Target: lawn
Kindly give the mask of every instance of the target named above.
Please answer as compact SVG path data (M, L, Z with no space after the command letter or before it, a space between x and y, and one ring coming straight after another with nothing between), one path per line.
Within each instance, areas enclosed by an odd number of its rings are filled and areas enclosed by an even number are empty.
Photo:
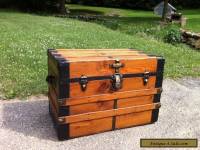
M94 21L92 21L96 23L104 26L111 29L126 33L132 35L144 33L150 34L157 30L159 18L158 16L154 16L154 14L150 11L131 10L127 9L107 8L78 5L68 5L69 8L71 12L71 15L87 15L85 16L95 15L99 16L100 20Z
M187 20L187 24L185 28L191 30L195 32L200 32L200 9L197 9L193 10L186 10L181 12L186 16Z
M22 97L37 94L45 94L47 91L47 85L45 81L45 78L47 74L47 61L46 50L49 48L134 48L145 51L152 54L163 55L166 59L165 77L169 77L174 78L186 76L200 76L200 66L199 62L200 58L200 53L182 44L174 45L165 43L161 40L145 34L139 28L136 35L133 30L134 36L120 29L114 30L100 23L95 22L93 23L75 20L77 19L60 18L52 16L41 16L34 14L21 13L16 11L6 10L1 9L0 12L0 85L0 95L4 98ZM148 27L155 20L148 22L148 19L155 17L149 12L116 9L112 9L116 11L121 11L125 18L130 19L135 17L139 21L135 23L136 28L143 25L148 31ZM109 8L102 8L103 12L107 11L109 14ZM142 17L138 14L143 14L143 17ZM146 16L147 20L143 20ZM141 20L145 21L143 24Z
M128 9L109 8L95 7L80 5L76 5L70 4L68 6L71 12L71 14L80 15L97 15L101 16L104 20L104 22L100 21L95 22L106 26L116 30L116 29L129 34L133 34L137 33L141 34L141 32L152 35L158 39L164 34L169 27L170 26L168 26L164 28L160 28L159 24L159 20L160 20L159 16L154 15L153 11L132 10ZM196 9L192 10L180 10L180 11L187 19L187 25L183 28L197 32L200 32L200 9ZM161 32L157 32L158 29Z

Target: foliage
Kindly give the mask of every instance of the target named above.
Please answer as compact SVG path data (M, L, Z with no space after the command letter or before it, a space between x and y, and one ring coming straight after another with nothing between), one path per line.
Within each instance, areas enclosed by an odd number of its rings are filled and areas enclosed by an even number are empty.
M173 29L171 29L167 31L167 35L164 37L164 39L167 43L176 44L181 42L181 34L179 29L171 28Z

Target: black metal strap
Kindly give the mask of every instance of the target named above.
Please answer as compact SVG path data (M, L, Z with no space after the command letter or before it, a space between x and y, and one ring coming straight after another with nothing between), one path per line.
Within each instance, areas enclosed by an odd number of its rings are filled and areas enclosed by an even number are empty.
M87 77L88 82L89 81L96 80L102 80L111 79L111 76L95 76L91 77ZM122 74L123 78L127 78L138 77L144 77L144 73L138 73L136 74ZM69 82L80 82L80 78L73 78L69 80L71 81ZM157 72L151 72L150 71L149 76L156 76L157 74Z
M112 121L112 130L115 130L116 120L116 116L113 116ZM119 99L114 99L114 102L113 109L117 109L117 100Z

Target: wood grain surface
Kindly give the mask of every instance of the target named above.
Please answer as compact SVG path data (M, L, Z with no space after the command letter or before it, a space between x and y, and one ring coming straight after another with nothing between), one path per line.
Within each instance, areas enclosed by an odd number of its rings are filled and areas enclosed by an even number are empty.
M89 81L87 85L87 89L84 91L81 90L81 87L79 83L78 82L74 83L70 83L70 98L78 97L82 97L86 96L104 94L114 93L117 92L113 90L112 87L111 80L95 80L93 81ZM144 86L143 80L144 79L140 77L128 78L124 78L123 80L122 87L118 92L128 91L135 90L153 89L154 89L156 80L156 78L155 76L151 76L149 79L148 83L145 85Z
M63 121L59 122L62 124L78 122L91 120L96 119L104 118L109 117L122 115L127 114L139 112L141 112L158 108L159 105L160 107L160 103L154 103L152 104L148 104L136 106L121 108L117 109L113 109L109 110L101 111L86 113L77 115L73 115L61 117L58 118Z
M105 118L93 120L84 121L75 123L69 124L69 133L70 137L74 137L81 136L90 135L96 133L103 132L107 131L112 130L112 120L113 118L111 117L107 117L109 118Z
M89 61L88 59L85 59L85 61L79 62L71 62L70 65L70 78L79 78L83 75L85 75L89 77L92 76L104 76L111 75L114 73L114 69L109 66L114 63L115 63L115 60L102 60L96 61L94 60L90 62ZM131 59L123 60L120 59L120 61L123 65L124 63L124 67L120 69L120 73L123 74L131 74L144 73L145 71L152 72L156 72L157 68L157 59L153 57L151 58L146 57L148 56L138 56L138 58L136 58L132 57Z
M105 101L109 101L115 99L121 99L130 98L147 96L156 94L161 92L163 90L160 88L157 88L153 89L149 89L139 90L135 90L120 92L115 92L106 94L102 94L89 96L83 97L71 98L63 99L61 104L60 102L61 107L62 106L65 106L78 105L82 104L98 102Z

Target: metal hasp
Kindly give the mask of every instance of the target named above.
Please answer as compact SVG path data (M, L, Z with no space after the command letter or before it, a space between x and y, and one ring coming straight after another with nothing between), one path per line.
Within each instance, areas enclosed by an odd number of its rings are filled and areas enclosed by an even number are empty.
M112 87L114 90L118 90L122 88L122 84L123 78L122 74L118 73L115 73L112 77Z
M117 59L116 61L115 59L115 63L110 65L110 67L115 69L115 73L116 74L112 75L111 80L112 78L112 87L114 90L118 90L122 88L122 84L123 78L122 74L119 73L119 69L125 66L123 65L125 64L119 63L121 62Z
M86 90L88 81L87 76L83 76L85 75L81 76L80 80L81 90L84 91Z
M115 73L119 73L119 69L125 66L123 65L125 64L120 63L119 59L116 59L114 64L111 64L110 67L115 69Z
M149 76L150 72L146 72L148 71L144 72L143 81L144 85L148 85L147 84L149 80Z

